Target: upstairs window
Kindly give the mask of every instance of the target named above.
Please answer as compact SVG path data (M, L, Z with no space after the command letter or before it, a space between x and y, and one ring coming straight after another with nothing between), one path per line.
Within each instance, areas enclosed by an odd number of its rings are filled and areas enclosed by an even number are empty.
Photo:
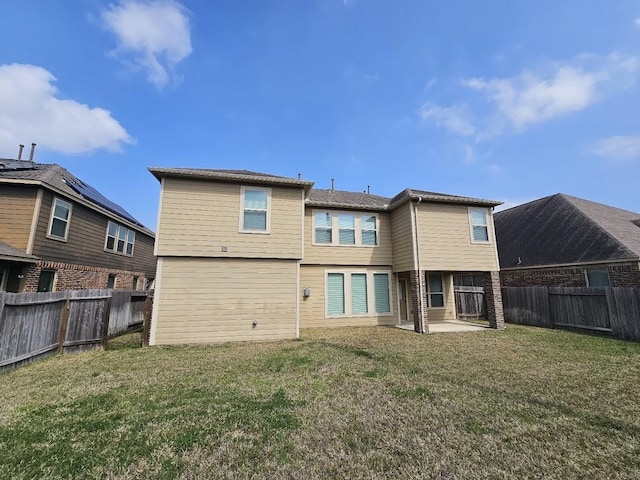
M242 187L241 191L242 203L242 214L240 222L240 231L252 233L269 233L269 212L271 189Z
M487 209L481 208L470 208L469 212L471 228L472 242L475 243L487 243L489 240L488 230Z
M361 239L362 245L368 245L373 246L377 245L377 217L374 215L364 215L360 217Z
M131 256L133 252L135 240L135 231L126 228L113 222L109 221L108 223L105 250Z
M355 245L356 241L355 236L355 220L354 215L350 214L339 214L339 241L340 245Z
M71 204L58 198L54 198L53 206L50 221L48 237L66 241L67 239L68 232L71 214L72 206Z
M313 215L313 229L314 235L312 244L319 245L350 246L361 246L374 247L379 245L379 219L377 214L371 214L361 215L349 212L337 212L315 211Z
M322 244L332 244L332 214L328 212L320 212L315 214L314 218L315 222L315 243Z

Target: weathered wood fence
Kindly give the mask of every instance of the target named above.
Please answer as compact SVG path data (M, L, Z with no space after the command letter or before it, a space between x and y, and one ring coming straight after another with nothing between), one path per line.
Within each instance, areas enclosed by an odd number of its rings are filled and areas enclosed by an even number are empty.
M460 319L477 319L486 317L486 310L484 296L484 291L483 287L465 286L454 286L454 293L457 316Z
M551 328L557 327L588 330L608 334L616 338L640 341L640 288L619 287L605 288L567 287L502 287L502 294L505 322Z
M100 290L80 290L48 293L0 293L0 371L18 366L37 358L58 353L69 353L105 347L108 337L123 333L130 328L143 323L145 316L150 314L151 296L142 291Z

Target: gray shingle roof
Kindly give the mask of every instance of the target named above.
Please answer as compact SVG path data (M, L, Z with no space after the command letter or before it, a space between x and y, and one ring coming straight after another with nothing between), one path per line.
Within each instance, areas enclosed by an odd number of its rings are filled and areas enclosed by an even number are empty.
M39 258L32 255L27 254L16 248L1 241L0 242L0 260L4 260L13 261L35 263Z
M153 232L140 223L120 206L110 201L93 189L98 195L104 199L103 203L98 203L89 196L84 196L70 185L90 187L61 166L56 164L41 164L33 162L7 159L0 159L0 183L3 179L20 180L39 183L63 194L71 199L75 199L86 205L103 213L105 209L118 220L138 227L139 230L153 237ZM118 210L122 211L126 215L120 214Z
M262 184L286 185L302 187L307 191L310 189L314 182L305 180L279 176L263 173L244 170L208 169L180 168L158 167L148 167L148 170L159 180L164 177L174 177L197 178L213 180L218 179L228 181Z
M306 204L312 206L342 208L352 208L366 210L386 210L390 202L390 198L364 193L343 191L326 189L312 189L309 193Z
M393 208L411 199L422 199L422 201L426 201L442 203L450 203L471 205L484 206L496 206L502 204L502 202L491 200L468 197L446 194L407 188L391 199L390 208Z
M583 263L631 260L640 259L640 228L633 222L640 218L640 214L563 194L552 195L494 214L494 220L501 268L516 268L550 265L567 265Z

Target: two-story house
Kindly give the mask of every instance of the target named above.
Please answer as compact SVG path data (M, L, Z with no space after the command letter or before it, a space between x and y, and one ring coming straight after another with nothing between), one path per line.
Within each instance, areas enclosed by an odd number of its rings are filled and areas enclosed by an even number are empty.
M298 338L300 328L369 325L393 325L410 322L417 332L428 332L429 322L456 319L456 309L453 294L453 276L468 273L483 281L490 325L495 328L504 327L492 211L499 202L406 189L392 199L364 193L312 189L313 182L240 170L217 170L174 168L150 168L151 173L162 183L155 250L158 262L150 344L200 343Z
M31 161L0 159L0 289L12 292L27 292L100 288L145 289L155 276L156 261L153 252L155 235L121 207L106 198L59 165L35 163Z

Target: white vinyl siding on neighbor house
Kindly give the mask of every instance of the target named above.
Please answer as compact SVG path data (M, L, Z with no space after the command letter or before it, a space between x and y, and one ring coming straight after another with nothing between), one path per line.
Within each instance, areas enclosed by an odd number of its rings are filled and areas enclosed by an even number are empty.
M338 316L362 316L384 314L391 314L390 287L390 273L366 272L326 272L326 313L327 317Z
M486 208L469 208L469 213L471 232L472 243L485 243L489 242L489 235L487 213L488 213Z
M270 212L271 188L246 187L241 187L241 205L240 232L249 233L269 233L270 229Z
M104 250L115 253L123 254L129 256L133 255L133 251L135 242L135 231L126 228L113 222L109 221L108 223L105 244Z
M72 209L72 205L70 203L54 197L50 220L47 237L53 239L66 241L68 233Z
M379 245L379 223L377 214L358 214L351 212L339 212L313 211L313 245L354 246L374 247Z

